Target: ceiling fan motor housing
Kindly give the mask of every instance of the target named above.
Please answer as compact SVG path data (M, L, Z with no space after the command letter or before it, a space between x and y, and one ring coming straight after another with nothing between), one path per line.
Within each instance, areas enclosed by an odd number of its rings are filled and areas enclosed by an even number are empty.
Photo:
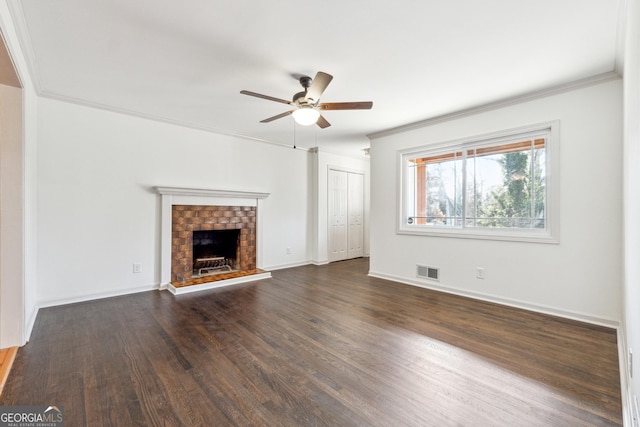
M312 78L307 76L303 76L299 78L299 81L303 88L307 89L311 86L312 80Z
M294 103L298 105L302 103L301 101L305 101L304 100L306 96L306 91L302 92L299 92L294 95L292 99Z

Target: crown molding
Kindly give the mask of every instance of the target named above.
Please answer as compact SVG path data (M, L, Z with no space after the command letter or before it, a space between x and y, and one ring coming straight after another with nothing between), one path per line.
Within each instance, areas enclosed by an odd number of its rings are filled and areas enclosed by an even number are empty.
M36 95L40 97L59 101L123 115L135 117L157 122L228 136L265 143L285 148L292 148L291 144L278 141L270 140L212 127L204 126L193 123L143 113L131 110L119 108L99 103L91 102L78 98L63 95L49 91L43 88L31 40L21 1L17 0L8 0L7 4L18 40ZM308 151L303 147L294 147L303 151Z
M615 71L624 77L625 49L629 22L630 8L629 0L621 0L619 4L615 51L615 56L614 61L615 67Z
M83 100L78 98L70 97L47 91L41 91L39 95L44 98L108 112L116 114L120 114L129 117L133 117L176 126L227 136L258 142L265 143L283 148L294 149L311 153L316 153L320 151L342 156L363 159L369 158L364 153L359 155L344 151L321 148L317 146L309 147L296 146L286 143L254 137L239 133L228 131L218 128L204 126L182 121L147 114Z
M244 134L213 127L205 126L189 122L143 113L137 111L114 107L109 105L86 101L81 99L43 90L38 94L40 97L108 112L147 120L201 131L253 141L265 143L289 149L293 148L305 151L309 148L299 147L294 147L291 143L287 143L255 137Z
M28 73L29 79L34 89L35 93L39 95L41 91L40 73L36 62L32 43L29 34L28 27L23 10L22 3L20 0L9 0L6 2L17 39L27 70L23 71ZM24 80L22 76L20 80ZM21 70L17 69L18 73Z
M373 133L366 136L372 140L430 126L436 124L479 114L480 113L550 96L604 83L610 81L619 80L621 77L617 71L611 71L586 78L555 86L504 99L442 115Z
M315 146L308 149L310 154L316 154L323 153L348 158L356 159L362 161L369 161L369 155L364 151L369 149L369 147L359 150L358 155L353 152L342 151L328 148Z

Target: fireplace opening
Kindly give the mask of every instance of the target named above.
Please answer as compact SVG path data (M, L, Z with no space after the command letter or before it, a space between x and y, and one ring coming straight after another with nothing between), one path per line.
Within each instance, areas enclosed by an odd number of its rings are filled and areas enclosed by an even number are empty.
M237 272L240 264L239 253L240 229L233 229L231 230L203 230L193 231L192 242L193 240L193 277L200 277L235 271Z

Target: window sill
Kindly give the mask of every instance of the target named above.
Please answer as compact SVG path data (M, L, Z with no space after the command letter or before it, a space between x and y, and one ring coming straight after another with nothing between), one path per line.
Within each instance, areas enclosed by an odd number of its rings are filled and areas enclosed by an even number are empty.
M532 243L559 244L559 240L554 236L545 230L535 231L507 229L490 229L490 230L442 228L414 226L410 227L399 227L396 234L449 238L457 238L483 240L506 241Z

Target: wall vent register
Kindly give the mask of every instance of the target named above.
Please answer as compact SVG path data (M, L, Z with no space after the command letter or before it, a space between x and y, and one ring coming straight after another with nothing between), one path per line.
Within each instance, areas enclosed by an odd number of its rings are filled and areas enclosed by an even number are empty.
M417 273L417 277L437 281L439 281L439 270L438 268L420 265L417 265L416 268Z

